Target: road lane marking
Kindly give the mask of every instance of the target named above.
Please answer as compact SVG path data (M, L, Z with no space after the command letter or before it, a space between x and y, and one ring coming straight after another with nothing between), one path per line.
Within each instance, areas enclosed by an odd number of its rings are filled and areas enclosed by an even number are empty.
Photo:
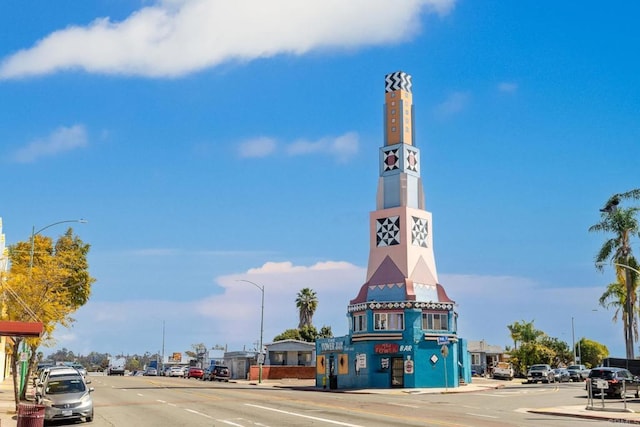
M144 395L140 393L137 393L138 396L143 397Z
M328 419L301 414L277 409L273 408L266 407L258 405L248 404L244 404L247 406L253 407L266 410L285 414L315 420L329 423L339 425L351 427L364 427L359 425L341 422Z
M417 409L421 407L417 405L402 404L396 403L389 403L387 404L401 407L405 407Z
M481 414L471 413L467 413L467 415L479 417L494 418L494 419L499 418L498 416L494 416Z
M202 413L198 411L187 408L185 408L185 411L198 415L211 419L213 419L214 418L206 414Z

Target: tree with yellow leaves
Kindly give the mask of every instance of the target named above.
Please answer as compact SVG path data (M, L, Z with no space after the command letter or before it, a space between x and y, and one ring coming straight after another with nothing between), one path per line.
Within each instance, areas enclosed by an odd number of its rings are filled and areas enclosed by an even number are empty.
M57 325L68 326L75 320L70 316L89 300L91 287L95 279L89 275L87 257L90 246L73 234L73 229L69 228L65 234L59 237L55 244L51 238L37 234L33 236L33 241L19 242L9 247L10 270L3 281L4 299L4 314L7 321L35 321L43 323L44 331L40 338L17 338L12 345L11 354L16 401L24 400L26 395L26 387L19 391L17 375L19 360L19 349L25 339L31 353L26 378L29 378L36 359L37 350L40 346L49 344L53 341L52 334Z

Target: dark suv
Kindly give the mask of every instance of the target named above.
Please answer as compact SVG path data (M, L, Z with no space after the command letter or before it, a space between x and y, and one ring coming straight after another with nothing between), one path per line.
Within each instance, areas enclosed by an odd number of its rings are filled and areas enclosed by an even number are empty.
M220 365L216 365L213 369L212 375L212 379L219 381L223 381L228 382L230 377L230 371L228 367Z
M622 398L624 394L635 393L636 398L640 397L640 378L634 377L628 369L611 367L600 367L596 368L591 368L586 385L587 391L590 386L592 395L599 394L603 392L608 396L617 396ZM606 381L606 388L601 388L602 384L602 380Z

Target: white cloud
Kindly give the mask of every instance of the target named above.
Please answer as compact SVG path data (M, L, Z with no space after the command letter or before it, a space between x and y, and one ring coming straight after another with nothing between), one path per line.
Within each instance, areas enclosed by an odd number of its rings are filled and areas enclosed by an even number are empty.
M107 17L99 18L86 26L71 26L48 35L30 48L22 50L4 59L0 66L0 77L5 79L44 74L70 69L79 69L93 73L166 77L180 76L232 61L246 61L283 54L301 55L314 50L331 48L338 49L397 43L410 39L420 32L420 14L434 12L441 15L448 13L453 7L455 0L406 0L392 4L382 0L310 0L302 2L295 0L254 1L250 0L160 0L151 6L140 9L122 21L116 22Z
M352 158L358 151L359 137L357 133L353 132L349 132L335 138L327 137L315 141L299 140L295 141L286 147L286 150L289 155L294 156L318 153L326 153L335 157L338 162L345 162Z
M272 338L287 329L296 328L298 324L298 314L295 305L296 294L303 288L308 287L317 292L319 305L312 321L319 328L325 325L332 326L334 334L343 335L347 332L346 308L350 300L356 297L366 273L364 269L347 262L327 261L308 266L295 265L289 262L270 262L241 274L218 277L215 281L223 292L203 298L182 302L159 300L114 301L95 302L91 301L74 315L77 321L70 330L61 328L54 333L57 348L65 347L85 354L90 351L136 353L159 350L161 324L166 321L167 331L167 347L169 351L187 351L193 343L204 342L208 345L227 344L230 350L242 348L255 342L259 336L261 301L261 291L254 286L240 280L248 280L264 287L264 342L271 342Z
M502 82L498 84L498 91L504 93L515 93L518 89L518 85L517 83L509 82Z
M252 139L242 142L239 146L239 153L240 157L245 158L265 157L275 152L277 147L277 143L275 139L267 137L257 137L259 138Z
M454 115L462 111L466 108L470 101L471 97L469 93L465 92L454 92L449 95L443 102L436 106L435 111L437 116L443 118Z
M366 269L343 261L327 261L308 266L296 265L290 262L269 262L243 273L218 277L214 280L221 293L184 301L150 300L90 302L76 313L77 322L70 331L63 328L54 332L58 348L64 347L86 355L88 351L138 353L158 351L164 338L168 352L189 350L193 343L227 344L229 351L252 347L259 337L261 308L261 290L241 280L248 280L264 288L264 342L269 343L274 336L288 329L297 327L298 315L295 305L296 294L307 286L317 292L319 304L313 319L315 327L330 326L337 337L348 332L346 310L350 300L356 297L366 277ZM586 337L607 345L614 356L624 354L624 343L621 324L610 322L613 314L596 306L598 298L603 291L602 287L544 287L526 277L439 274L446 292L457 304L459 336L471 340L483 340L493 345L512 345L507 326L517 321L534 321L535 327L568 343L572 340L572 319L575 318L575 340ZM166 337L162 337L162 328L166 321Z
M41 157L52 156L62 152L70 151L75 149L84 147L88 145L88 138L86 130L83 125L76 125L69 127L59 127L46 137L37 139L31 142L24 147L16 151L13 156L14 161L22 163L27 163L32 162Z
M339 162L346 162L352 158L357 154L359 145L359 135L355 132L348 132L337 137L324 137L314 141L302 139L297 140L289 144L283 145L284 152L290 156L299 156L315 154L321 154L333 156ZM264 136L247 140L240 143L238 147L238 153L241 158L255 158L266 157L276 153L278 146L278 141L274 138Z

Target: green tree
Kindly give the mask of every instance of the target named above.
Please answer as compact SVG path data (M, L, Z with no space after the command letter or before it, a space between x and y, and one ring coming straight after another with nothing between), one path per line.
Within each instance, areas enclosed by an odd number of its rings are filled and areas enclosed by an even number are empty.
M553 359L552 351L537 341L546 334L542 331L535 329L533 321L527 322L524 321L520 322L515 322L507 327L514 342L514 349L509 352L515 370L519 373L526 373L527 367L532 364L539 363L550 363L547 361Z
M303 340L301 334L300 329L287 329L285 331L273 338L273 341L281 341L290 339L294 340L298 340L302 341Z
M318 336L318 332L316 328L312 325L307 325L301 328L300 329L300 334L303 341L310 342L315 342Z
M620 301L626 321L623 322L626 351L626 356L629 360L634 358L634 338L637 339L636 311L637 301L636 297L638 282L637 274L633 270L628 268L633 262L637 266L637 262L633 257L631 245L632 237L640 235L640 228L637 215L640 210L638 207L618 208L620 201L626 199L640 199L640 188L626 193L613 195L608 201L605 208L601 209L601 218L600 222L590 227L588 232L604 232L613 236L606 239L595 258L595 265L597 270L602 271L604 263L609 261L619 270L617 275L622 272L625 293L624 301Z
M585 338L581 338L578 343L579 349L580 349L581 363L585 365L589 368L599 366L604 359L609 356L609 351L607 347L602 344Z
M312 326L312 318L318 306L318 302L316 292L309 288L303 288L297 295L296 302L296 306L299 312L299 323L298 328L301 329L305 326Z
M514 343L515 350L519 349L518 348L518 343L525 343L535 341L539 337L544 334L543 332L535 329L533 325L534 321L526 322L523 319L522 323L516 321L512 324L507 326L510 332L511 337Z
M553 355L553 359L551 364L555 366L568 365L573 363L573 355L570 346L566 342L562 341L557 338L545 335L540 338L540 344L552 351Z
M70 227L65 234L54 244L51 238L37 234L33 236L33 241L19 242L9 247L10 270L3 279L6 294L4 309L7 320L18 321L38 321L43 323L44 333L38 338L16 339L11 350L16 399L16 403L26 398L26 386L20 393L17 375L19 365L18 356L23 342L27 344L31 351L26 378L29 378L37 357L39 347L53 342L52 333L57 325L68 326L73 322L72 314L89 299L92 284L96 281L89 274L86 258L90 247L74 235Z
M325 324L320 330L317 338L329 338L333 337L333 334L330 326L326 326Z
M599 297L599 304L606 309L614 309L614 313L612 319L614 323L618 321L618 316L622 317L624 331L627 331L628 319L626 315L627 292L623 277L624 273L618 269L616 273L618 281L610 283L603 294ZM634 334L637 338L638 334L637 324L635 324L633 329Z

